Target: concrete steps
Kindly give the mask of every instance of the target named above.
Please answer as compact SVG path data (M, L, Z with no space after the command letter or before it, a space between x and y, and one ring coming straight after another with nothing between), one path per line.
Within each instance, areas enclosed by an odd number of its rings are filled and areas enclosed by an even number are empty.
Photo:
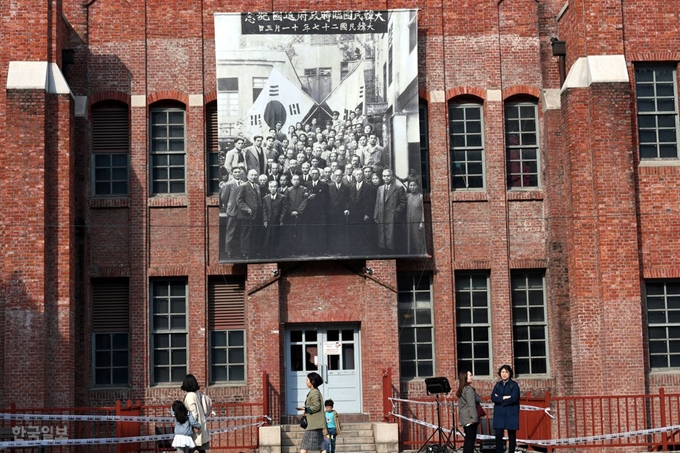
M346 423L342 422L342 433L336 438L336 453L377 453L373 429L371 423ZM281 453L299 453L300 447L304 433L304 430L297 425L281 425Z

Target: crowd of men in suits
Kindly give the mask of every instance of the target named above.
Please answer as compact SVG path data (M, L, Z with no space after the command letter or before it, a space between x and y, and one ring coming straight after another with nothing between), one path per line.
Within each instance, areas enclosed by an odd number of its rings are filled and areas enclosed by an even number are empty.
M406 189L389 168L389 157L374 129L358 109L345 121L340 120L338 111L321 129L314 119L303 125L299 123L284 133L279 122L266 137L254 136L250 146L245 146L245 139L237 138L225 155L220 181L221 255L228 261L255 259L274 259L306 257L396 255L403 253L406 206Z

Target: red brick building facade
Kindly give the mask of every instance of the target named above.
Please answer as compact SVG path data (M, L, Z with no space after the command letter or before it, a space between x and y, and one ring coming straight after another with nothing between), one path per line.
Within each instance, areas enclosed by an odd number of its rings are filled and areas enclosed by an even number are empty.
M460 365L474 369L480 394L490 391L499 365L513 363L521 389L563 395L610 395L680 389L680 151L678 147L678 71L680 40L680 3L637 1L490 0L371 2L242 2L211 0L94 0L90 1L3 2L0 113L1 222L0 301L0 406L15 402L24 407L101 405L128 398L164 404L176 396L185 373L194 373L216 401L255 401L261 399L261 373L267 371L282 414L288 413L294 351L350 331L343 364L356 378L350 392L358 411L374 421L382 418L381 378L389 367L406 396L424 394L423 377L446 376L453 382ZM213 15L217 12L394 9L417 8L421 123L426 129L423 153L430 188L425 198L430 259L307 262L236 265L219 264L218 201L214 188L214 120L217 96ZM185 141L181 194L155 195L155 158L149 151L155 112L181 111ZM482 137L478 162L456 142L456 126L464 126L468 138ZM482 187L460 187L459 159ZM315 347L320 365L334 367Z

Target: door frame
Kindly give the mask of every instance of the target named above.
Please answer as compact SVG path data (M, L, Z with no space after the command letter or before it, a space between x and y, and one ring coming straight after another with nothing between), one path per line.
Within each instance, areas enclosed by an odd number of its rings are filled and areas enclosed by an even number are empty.
M325 398L332 398L333 385L326 380L335 370L328 370L328 356L323 353L323 344L326 339L328 330L353 330L353 338L351 342L354 346L354 371L353 375L355 392L353 403L354 407L350 410L343 409L343 413L363 413L363 386L361 362L361 323L344 323L322 324L316 323L288 325L284 326L284 387L285 391L284 414L300 414L291 410L304 401L304 395L307 391L305 383L307 373L314 371L322 375L323 383L320 387ZM310 331L311 329L317 333L316 339L317 357L316 370L305 370L291 371L292 360L291 353L291 341L290 337L291 331ZM302 343L306 349L311 343L306 341L306 334ZM342 408L337 407L339 412Z

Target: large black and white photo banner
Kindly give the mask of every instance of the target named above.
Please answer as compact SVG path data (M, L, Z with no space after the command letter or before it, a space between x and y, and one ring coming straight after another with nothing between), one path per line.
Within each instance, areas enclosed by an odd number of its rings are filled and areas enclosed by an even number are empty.
M215 38L220 159L220 259L221 263L360 258L426 257L419 135L417 57L417 10L411 10L223 13L215 14Z

